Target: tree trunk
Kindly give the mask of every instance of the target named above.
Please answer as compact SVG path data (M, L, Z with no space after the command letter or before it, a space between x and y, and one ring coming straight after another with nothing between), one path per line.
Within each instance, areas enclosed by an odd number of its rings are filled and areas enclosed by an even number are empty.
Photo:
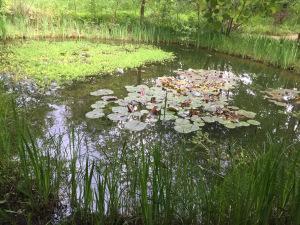
M144 20L145 12L145 10L146 0L141 0L140 16L140 23L142 24Z
M230 33L231 33L233 25L233 18L230 18L228 22L227 23L227 27L226 34L228 37Z
M200 3L198 0L197 5L197 16L198 18L197 17L198 21L198 27L200 24Z

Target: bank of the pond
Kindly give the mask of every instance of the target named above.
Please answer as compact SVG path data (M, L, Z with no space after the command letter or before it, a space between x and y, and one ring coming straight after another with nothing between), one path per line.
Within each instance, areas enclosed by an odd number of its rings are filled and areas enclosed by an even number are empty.
M0 65L0 71L4 73L11 73L15 75L16 79L23 78L27 76L33 78L43 85L53 81L63 82L70 80L76 80L88 76L100 74L108 74L116 72L123 73L124 69L136 68L148 63L161 62L173 59L173 54L162 50L153 46L133 44L119 44L121 45L94 43L87 41L29 41L24 43L16 42L0 47L3 49L2 54L2 61Z
M49 21L45 21L47 25L39 24L33 27L29 24L20 23L16 22L12 23L8 21L7 28L7 39L42 39L46 38L79 39L114 40L130 41L155 44L162 43L170 44L171 43L190 45L196 47L205 48L232 55L261 62L281 68L286 69L300 73L300 60L299 45L297 42L289 40L277 40L266 36L256 35L248 35L236 33L229 36L213 33L207 33L202 30L185 32L176 30L172 27L148 23L142 26L138 24L123 25L119 24L114 26L108 23L100 24L96 26L88 22L82 22L70 19L66 19L63 23L55 23Z

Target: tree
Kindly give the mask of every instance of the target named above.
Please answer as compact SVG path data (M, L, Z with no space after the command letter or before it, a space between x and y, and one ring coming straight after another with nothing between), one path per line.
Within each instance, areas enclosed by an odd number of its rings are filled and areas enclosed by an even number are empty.
M281 0L272 0L268 1L254 0L206 0L206 5L205 16L207 20L212 26L215 29L221 31L221 33L228 35L234 30L238 28L242 25L248 22L251 17L257 15L261 13L266 13L274 8L278 6L278 5Z
M140 19L141 25L143 23L145 14L145 10L146 0L141 0L140 13Z
M6 35L6 30L4 18L3 11L3 0L0 0L0 38L4 38Z

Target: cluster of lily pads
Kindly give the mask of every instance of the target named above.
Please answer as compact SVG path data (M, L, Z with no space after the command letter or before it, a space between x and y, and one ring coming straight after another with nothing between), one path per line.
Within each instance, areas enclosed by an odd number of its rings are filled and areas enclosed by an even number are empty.
M281 89L269 89L262 92L265 94L264 98L269 100L268 101L273 103L279 106L288 106L288 104L299 105L300 103L300 91L299 91L296 89L285 89L279 88Z
M131 131L140 131L145 129L149 125L155 124L158 121L174 121L174 128L177 132L184 133L190 133L198 130L206 124L216 122L230 129L246 126L255 125L261 125L258 121L254 120L256 114L252 112L244 110L234 106L229 106L228 102L229 98L228 94L230 89L234 88L238 79L234 74L227 72L199 70L190 70L186 71L176 71L178 77L162 77L158 78L155 86L149 87L145 85L131 86L125 86L128 93L127 97L120 99L113 95L113 91L106 89L102 89L91 93L91 95L101 97L101 100L92 105L93 111L87 113L86 117L91 119L104 117L104 108L111 103L115 104L111 109L112 113L105 116L116 123L120 121L124 123L124 128Z
M268 89L265 91L263 91L265 99L266 99L276 105L287 108L290 106L299 106L300 104L300 91L296 89L285 89L282 88L278 89ZM298 111L296 112L292 112L291 115L297 118L300 118L300 112Z

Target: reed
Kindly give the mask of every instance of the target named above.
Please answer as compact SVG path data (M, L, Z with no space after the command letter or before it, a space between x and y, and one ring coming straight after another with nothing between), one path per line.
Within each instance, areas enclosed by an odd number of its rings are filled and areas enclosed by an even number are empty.
M232 166L225 176L213 176L193 162L193 156L185 153L185 149L178 149L171 153L162 148L159 143L149 147L141 146L137 148L129 145L112 148L112 152L107 163L99 163L93 175L91 175L91 170L86 170L86 174L97 177L97 184L94 188L95 195L93 199L95 207L90 212L95 215L88 218L97 218L98 223L105 224L117 224L126 222L128 224L175 224L180 223L189 224L296 224L300 221L297 213L299 209L299 201L298 203L300 178L298 173L300 156L298 152L291 147L286 147L284 140L279 144L269 140L263 151L250 161L242 162ZM91 182L85 182L89 189ZM119 148L123 149L121 154Z
M60 150L62 149L57 144L55 149L39 149L35 139L28 130L25 122L19 117L19 113L16 109L13 101L5 95L0 94L1 98L0 123L4 126L0 133L0 149L1 153L0 168L1 199L4 199L4 208L7 213L7 218L13 218L16 210L20 207L24 210L18 215L29 222L44 222L51 219L51 215L57 207L59 202L59 193L64 177L63 173L64 167L64 162L61 157Z
M214 170L214 165L209 166L209 160L203 164L198 156L201 151L212 151L216 146L210 144L205 135L203 141L195 142L191 146L187 144L169 145L168 139L159 134L156 141L147 141L147 133L139 134L127 134L121 142L117 141L109 143L104 147L97 149L103 154L100 160L80 157L79 139L74 130L70 130L70 149L72 156L67 163L61 152L62 148L58 137L53 137L52 141L44 140L43 148L37 145L35 137L25 126L17 111L10 113L4 110L12 103L8 100L0 102L0 122L4 124L13 123L13 133L8 129L0 130L2 137L10 137L8 143L1 143L1 147L9 148L9 151L1 151L0 168L1 199L6 199L4 204L1 200L0 221L3 224L17 223L16 218L12 212L19 208L24 210L22 217L29 224L46 224L51 221L55 210L61 210L58 206L61 199L59 192L63 190L70 194L68 199L71 208L70 215L64 215L61 224L143 224L151 225L188 224L238 224L269 225L267 224L290 225L299 224L300 220L299 212L300 208L299 200L300 192L300 153L296 147L290 145L283 140L273 140L269 138L261 149L247 149L257 153L246 160L240 159L236 163L234 158L229 167L223 171ZM12 185L19 188L13 191L18 201L6 197L12 190L6 189ZM7 179L7 173L19 179ZM18 202L27 202L24 206ZM11 170L14 166L17 170ZM16 156L14 161L12 156Z
M258 35L245 35L236 33L230 36L221 35L221 34L197 31L187 33L175 30L174 28L158 24L154 24L149 22L142 25L135 23L128 24L124 23L116 24L104 23L97 25L88 21L77 20L69 17L56 19L42 18L33 26L29 20L22 18L15 18L14 21L6 21L6 28L7 38L26 38L33 39L54 38L67 39L71 38L78 39L88 39L111 40L131 41L143 43L160 44L182 44L195 46L201 48L205 48L262 62L285 69L300 71L299 62L299 49L296 41L278 40Z

